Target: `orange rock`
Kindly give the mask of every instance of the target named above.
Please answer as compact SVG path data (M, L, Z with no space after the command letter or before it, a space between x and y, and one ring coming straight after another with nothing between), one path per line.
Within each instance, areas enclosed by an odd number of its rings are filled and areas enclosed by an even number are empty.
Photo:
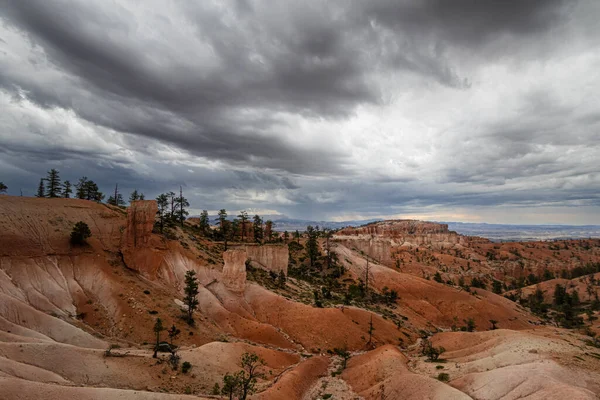
M222 280L226 288L233 292L239 293L243 293L245 289L246 279L246 267L245 263L247 259L247 254L245 249L237 248L228 250L223 253L224 264L222 276Z

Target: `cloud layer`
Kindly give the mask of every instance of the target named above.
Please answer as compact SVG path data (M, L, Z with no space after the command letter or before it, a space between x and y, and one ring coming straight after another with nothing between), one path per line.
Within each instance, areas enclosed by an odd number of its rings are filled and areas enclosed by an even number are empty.
M600 223L600 30L597 23L600 7L596 1L369 1L205 1L201 2L44 0L34 1L2 0L0 18L0 179L9 185L9 193L32 195L44 170L55 167L72 180L84 174L96 179L106 191L117 182L124 189L139 188L151 196L183 184L194 209L275 209L294 217L331 218L414 215L432 219L485 220L492 222Z

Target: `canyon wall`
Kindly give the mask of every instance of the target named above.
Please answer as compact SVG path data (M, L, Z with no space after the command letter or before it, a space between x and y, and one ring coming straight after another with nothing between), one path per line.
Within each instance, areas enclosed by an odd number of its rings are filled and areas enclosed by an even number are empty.
M410 220L392 220L374 223L359 227L353 227L345 228L337 232L333 237L334 242L338 242L349 248L353 248L386 265L391 265L395 263L394 253L396 248L405 247L430 246L435 249L451 248L455 246L468 246L474 242L489 241L481 238L463 236L449 230L447 224Z
M278 273L282 270L287 276L289 257L289 251L287 245L246 245L244 248L247 254L251 266L257 268Z
M245 289L246 277L246 266L247 254L245 249L241 248L236 248L225 251L223 254L224 265L222 273L222 281L226 288L233 292L239 293L243 293Z
M127 223L124 244L125 247L134 248L147 246L151 237L155 219L158 210L156 201L152 200L133 201L127 210Z

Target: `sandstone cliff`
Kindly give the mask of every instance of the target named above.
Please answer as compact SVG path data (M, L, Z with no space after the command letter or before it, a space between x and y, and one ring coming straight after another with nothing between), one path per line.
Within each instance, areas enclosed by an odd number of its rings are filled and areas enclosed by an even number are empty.
M444 224L412 220L388 220L354 228L345 228L337 232L333 237L334 241L341 243L347 247L356 249L363 252L372 258L386 265L391 265L395 262L394 250L401 247L430 246L435 249L450 248L454 246L468 246L473 242L489 242L488 240L480 238L462 236L453 231L448 230L448 226Z
M124 246L127 247L142 247L148 245L151 237L155 219L158 209L156 201L152 200L142 200L132 202L127 211L127 225Z
M226 288L233 292L240 293L244 293L246 282L246 265L247 255L246 250L239 248L227 250L223 253L224 265L222 275L222 281Z
M255 245L246 245L245 248L250 265L255 268L260 268L268 271L272 271L278 273L282 270L287 276L289 257L289 251L287 246L283 245L263 245L259 246Z

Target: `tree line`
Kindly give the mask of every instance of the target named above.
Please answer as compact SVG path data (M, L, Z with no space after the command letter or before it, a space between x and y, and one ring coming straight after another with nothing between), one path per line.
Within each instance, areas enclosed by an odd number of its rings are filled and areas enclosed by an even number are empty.
M100 191L97 184L86 176L81 177L74 185L70 180L61 181L59 170L52 169L47 172L46 177L40 178L39 184L36 193L36 197L43 198L76 198L98 202L102 202L105 198L105 194ZM122 193L119 192L117 183L114 190L105 203L123 207L125 204ZM146 199L144 194L139 192L135 189L129 196L129 202Z

